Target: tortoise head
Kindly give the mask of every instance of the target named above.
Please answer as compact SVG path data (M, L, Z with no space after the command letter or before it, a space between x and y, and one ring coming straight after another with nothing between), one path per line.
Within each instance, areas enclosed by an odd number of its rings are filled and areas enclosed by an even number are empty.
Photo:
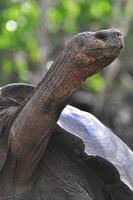
M115 29L106 29L108 30L103 30L95 32L85 32L81 33L76 36L75 37L73 41L73 47L75 51L79 52L78 56L83 62L83 60L88 64L88 68L96 66L101 68L106 66L112 62L119 54L121 49L124 47L124 44L122 35L120 31ZM83 65L82 61L81 64L82 65Z

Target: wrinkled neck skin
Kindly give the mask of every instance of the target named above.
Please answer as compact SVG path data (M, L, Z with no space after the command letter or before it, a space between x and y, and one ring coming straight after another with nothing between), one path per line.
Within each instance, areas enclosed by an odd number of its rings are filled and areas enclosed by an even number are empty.
M18 185L24 184L31 178L36 166L40 160L46 150L49 139L61 112L67 103L72 94L78 89L85 80L87 78L100 71L104 67L111 63L118 55L118 51L113 53L112 55L108 53L103 55L101 50L101 55L93 50L93 56L89 55L90 49L89 50L88 35L82 34L75 38L69 43L61 54L57 59L48 72L44 78L38 85L34 93L31 97L23 106L21 110L16 117L11 127L10 132L10 143L11 149L10 156L13 160L17 159L17 166L15 166L15 178L14 182Z

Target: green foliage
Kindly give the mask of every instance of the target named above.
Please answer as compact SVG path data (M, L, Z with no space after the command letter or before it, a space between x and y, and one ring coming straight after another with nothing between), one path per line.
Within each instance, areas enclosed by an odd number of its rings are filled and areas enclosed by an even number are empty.
M102 75L101 74L97 74L87 79L83 87L85 91L91 90L95 92L99 92L105 88L104 79Z
M5 1L1 1L0 6L0 11L1 15L0 20L0 53L1 57L0 72L0 84L3 84L14 81L19 81L28 82L28 77L27 75L29 71L35 69L39 64L40 54L38 42L39 24L39 19L41 6L40 6L38 1L34 0L7 0ZM45 13L48 32L49 38L52 44L51 55L56 55L57 50L61 47L64 40L67 36L72 36L76 33L82 31L99 29L108 27L110 23L111 15L111 11L113 0L59 0L54 6L49 8ZM86 81L84 88L90 89L94 91L102 90L104 86L104 80L101 75L98 75Z
M90 9L90 13L94 18L98 19L104 17L110 13L111 11L111 6L109 2L105 0L103 1L98 1L94 0L92 4Z
M78 31L81 30L81 27L85 27L88 29L89 26L92 22L99 26L107 27L106 26L109 22L111 15L111 11L112 1L110 0L100 0L102 1L96 0L79 0L81 1L75 0L76 1L70 0L62 0L54 7L50 8L47 12L47 19L50 26L52 32L56 32L62 29L66 32L69 33L73 33Z
M71 0L65 1L66 0L62 0L58 5L52 8L47 11L47 19L49 24L51 24L50 28L52 29L50 30L55 32L61 29L64 29L64 31L72 33L76 31L77 31L77 29L76 20L79 15L81 11L80 6L75 2Z
M0 82L1 84L5 84L5 82L9 82L12 75L15 71L16 76L15 81L28 81L28 78L26 77L26 73L29 69L29 63L34 63L39 60L38 55L37 36L38 22L39 8L37 2L32 0L23 1L15 0L17 1L13 0L12 1L6 0L0 8L1 15L0 22L0 41L1 67L1 77Z

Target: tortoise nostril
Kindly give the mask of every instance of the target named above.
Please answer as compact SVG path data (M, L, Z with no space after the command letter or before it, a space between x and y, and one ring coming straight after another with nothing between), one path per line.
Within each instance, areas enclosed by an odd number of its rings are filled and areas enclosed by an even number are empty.
M103 32L96 32L95 37L98 39L102 40L106 40L107 38L107 33Z

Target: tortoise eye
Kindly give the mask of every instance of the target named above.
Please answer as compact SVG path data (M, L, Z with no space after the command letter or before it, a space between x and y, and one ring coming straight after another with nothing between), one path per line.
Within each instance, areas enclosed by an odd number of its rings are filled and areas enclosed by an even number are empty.
M123 35L121 33L117 32L116 35L117 38L121 37Z
M101 31L97 32L96 31L95 37L98 39L102 40L106 40L107 38L107 34L104 32L99 32Z

